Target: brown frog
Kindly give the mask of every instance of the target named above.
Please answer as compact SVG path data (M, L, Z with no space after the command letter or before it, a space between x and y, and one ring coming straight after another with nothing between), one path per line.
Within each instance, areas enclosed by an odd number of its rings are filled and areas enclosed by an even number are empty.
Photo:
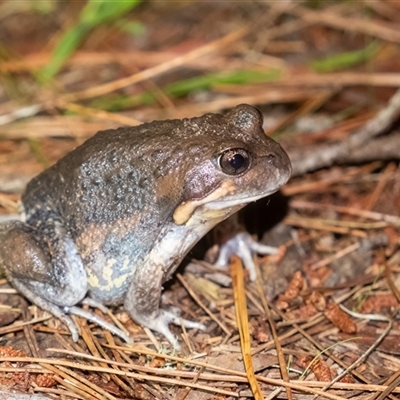
M23 220L9 222L0 227L0 261L14 287L31 301L60 319L68 326L74 340L79 338L78 329L68 314L76 314L101 324L128 341L129 337L118 329L76 305L84 301L95 306L121 304L135 321L162 334L178 348L177 340L168 327L169 323L182 324L190 328L203 328L202 324L180 319L177 311L159 308L163 283L170 278L181 261L198 240L217 224L247 204L275 192L288 181L291 173L290 162L282 147L263 133L261 112L248 105L239 105L225 115L207 114L199 118L150 122L139 126L99 132L30 182L22 196Z

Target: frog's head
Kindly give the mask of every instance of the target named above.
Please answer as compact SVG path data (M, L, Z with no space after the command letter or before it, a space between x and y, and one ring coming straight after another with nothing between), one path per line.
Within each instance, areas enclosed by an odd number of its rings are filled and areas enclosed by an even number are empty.
M197 223L202 220L207 221L214 220L214 224L230 215L249 203L272 194L289 180L291 173L291 164L286 153L278 143L266 136L262 128L262 115L256 108L244 104L238 106L224 116L212 114L206 115L198 119L187 120L186 133L180 139L188 144L185 160L185 176L182 188L182 200L176 208L173 214L173 221L178 225L190 224L193 216Z

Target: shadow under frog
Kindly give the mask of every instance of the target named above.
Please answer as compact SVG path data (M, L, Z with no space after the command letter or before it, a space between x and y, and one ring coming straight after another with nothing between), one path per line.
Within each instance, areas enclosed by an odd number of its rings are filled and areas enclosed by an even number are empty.
M0 261L13 285L32 302L56 316L67 325L75 342L79 337L78 329L68 314L76 314L96 322L129 341L129 337L119 329L77 306L81 301L96 306L123 303L126 310L137 323L163 334L175 347L179 347L177 339L169 330L169 323L182 324L189 328L205 328L202 324L181 319L175 310L166 310L159 308L163 282L170 278L181 261L194 244L219 222L225 219L247 204L275 192L289 180L291 170L290 161L281 146L265 135L262 128L262 116L258 110L248 105L239 105L225 115L210 114L190 119L158 121L137 126L99 132L30 182L23 195L24 222L12 221L0 227Z

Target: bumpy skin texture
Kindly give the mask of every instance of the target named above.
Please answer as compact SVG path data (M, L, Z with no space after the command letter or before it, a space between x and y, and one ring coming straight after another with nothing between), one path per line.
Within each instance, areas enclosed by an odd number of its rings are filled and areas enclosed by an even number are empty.
M249 202L278 190L289 179L291 168L287 155L277 143L264 135L261 114L252 107L242 104L226 115L210 114L192 119L157 121L139 126L100 132L31 181L22 197L26 221L9 223L0 228L0 260L14 286L32 301L51 312L68 324L71 330L71 321L63 315L87 295L103 304L125 304L125 308L137 322L163 333L171 341L176 341L168 329L168 322L180 323L173 314L160 310L159 304L163 281L169 278L188 251L209 229ZM249 167L238 175L225 173L220 164L221 154L228 149L244 149L250 157ZM187 326L200 326L188 322Z

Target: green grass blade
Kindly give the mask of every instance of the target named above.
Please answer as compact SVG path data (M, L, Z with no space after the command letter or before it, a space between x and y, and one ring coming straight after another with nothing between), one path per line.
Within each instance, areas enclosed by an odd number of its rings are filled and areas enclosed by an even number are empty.
M39 81L43 83L49 81L60 69L64 63L79 46L81 42L90 30L103 23L109 22L125 14L142 1L140 0L126 0L122 1L98 0L89 0L81 12L77 23L64 34L58 42L52 54L49 64L42 70L38 74Z
M111 21L123 15L139 4L142 0L127 0L121 1L99 0L89 0L80 15L80 23L93 27L103 23Z
M271 81L277 80L280 75L280 71L276 69L270 69L272 70L264 71L240 70L235 72L225 73L210 74L198 77L188 79L168 85L165 89L166 93L173 96L182 96L197 90L205 90L210 88L213 86L221 84L229 84L236 85L253 83Z
M322 73L332 72L340 70L344 70L363 63L367 61L373 57L379 49L378 43L374 42L371 43L363 49L349 52L346 52L334 55L321 60L316 60L311 63L311 67L317 72Z
M43 83L48 81L57 73L64 63L69 57L76 49L88 31L88 28L82 25L77 25L72 29L68 30L62 37L59 41L51 56L51 60L47 66L38 73L38 77L39 81Z

